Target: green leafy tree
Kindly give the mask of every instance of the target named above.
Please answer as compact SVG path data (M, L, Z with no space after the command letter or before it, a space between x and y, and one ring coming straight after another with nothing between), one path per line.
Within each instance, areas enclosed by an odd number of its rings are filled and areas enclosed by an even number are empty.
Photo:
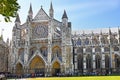
M19 4L18 4L17 0L0 0L0 15L2 15L3 16L5 21L8 22L12 21L9 19L12 17L16 17L18 9L20 8Z

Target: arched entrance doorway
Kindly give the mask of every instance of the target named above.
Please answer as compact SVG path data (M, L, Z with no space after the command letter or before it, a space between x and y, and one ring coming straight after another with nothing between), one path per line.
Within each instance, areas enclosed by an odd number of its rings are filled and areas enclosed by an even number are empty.
M21 63L17 63L16 68L16 74L23 74L23 67Z
M52 74L53 76L57 76L60 72L60 66L59 62L55 61L57 62L54 62L52 70Z
M38 56L35 56L32 60L29 66L30 68L30 73L38 73L44 75L45 71L45 64L43 60L43 59Z

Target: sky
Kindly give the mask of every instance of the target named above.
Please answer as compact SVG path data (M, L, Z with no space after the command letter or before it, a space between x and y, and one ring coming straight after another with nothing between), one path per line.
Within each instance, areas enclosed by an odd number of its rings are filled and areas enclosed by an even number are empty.
M18 12L20 17L21 23L22 25L25 22L27 17L30 4L31 2L33 11L33 17L35 16L41 7L42 6L46 13L49 14L49 9L51 1L52 1L53 6L54 10L54 18L60 21L63 14L64 10L66 10L68 18L68 21L72 22L72 30L79 30L98 29L109 28L114 28L120 26L120 0L18 0L18 2L21 7ZM0 14L0 21L1 19L0 26L0 34L3 34L3 37L6 42L7 37L11 39L12 33L12 29L14 25L14 22L15 18L11 18L12 22L7 23L5 22L4 21L2 16Z

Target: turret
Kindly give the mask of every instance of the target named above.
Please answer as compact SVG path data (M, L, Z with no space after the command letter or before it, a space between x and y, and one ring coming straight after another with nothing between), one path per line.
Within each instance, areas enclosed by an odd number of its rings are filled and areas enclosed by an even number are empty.
M29 8L27 20L30 20L31 21L33 17L32 5L30 3L30 8Z
M14 27L13 28L13 35L17 37L18 38L20 38L20 32L21 34L20 30L21 24L20 26L21 22L19 16L19 14L17 14Z
M52 2L51 2L49 11L49 15L52 19L54 16L54 10L52 4Z
M3 35L1 33L0 40L3 41Z
M1 40L3 41L3 33L4 29L2 29L0 39Z
M112 35L111 29L109 27L109 43L112 44L113 44Z
M65 9L62 17L62 20L63 26L67 27L68 25L68 19Z
M68 19L67 15L65 9L62 17L62 19L66 18L64 19Z
M15 24L20 25L21 23L19 16L19 14L17 14L15 22Z
M109 35L112 35L111 29L109 27Z

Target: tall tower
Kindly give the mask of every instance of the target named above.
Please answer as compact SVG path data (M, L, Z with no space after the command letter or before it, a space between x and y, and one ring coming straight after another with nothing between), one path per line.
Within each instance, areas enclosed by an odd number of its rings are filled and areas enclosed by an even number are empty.
M16 38L19 39L20 39L20 34L21 36L20 32L21 34L20 27L21 22L20 19L19 14L17 14L15 22L15 26L13 27L16 27L16 31L14 33L16 34Z
M71 36L71 24L72 23L68 22L68 18L65 9L62 17L62 29L61 27L62 35L62 51L63 63L65 68L64 72L65 70L65 73L69 73L69 72L73 71L73 62L72 55L73 57L72 53L72 49Z
M49 12L49 16L52 18L54 18L54 11L53 6L51 1Z
M34 18L33 17L32 5L30 3L30 7L28 12L28 16L27 20L30 21Z

